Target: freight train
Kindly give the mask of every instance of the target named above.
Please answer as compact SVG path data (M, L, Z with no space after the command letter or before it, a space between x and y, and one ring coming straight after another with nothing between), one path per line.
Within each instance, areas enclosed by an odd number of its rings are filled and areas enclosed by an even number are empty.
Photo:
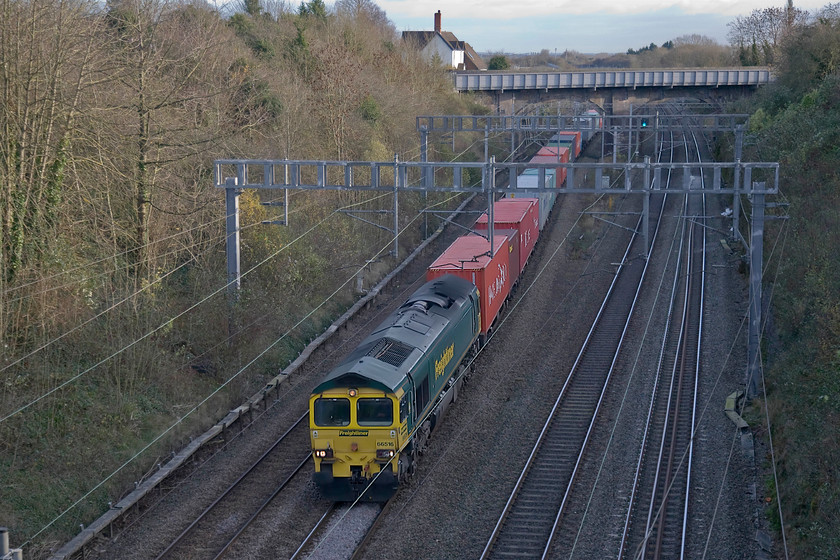
M395 493L401 482L411 475L431 433L461 389L472 357L490 336L503 305L522 274L555 203L556 193L542 192L537 198L512 195L495 202L493 252L487 235L472 233L457 238L427 269L426 282L399 307L313 389L309 402L310 439L315 468L314 480L324 497L336 501L386 501ZM569 162L580 153L581 132L558 133L531 159L532 163ZM516 188L537 187L541 176L547 188L560 188L566 178L566 167L526 169L516 177ZM489 230L489 217L485 212L474 225L475 231Z

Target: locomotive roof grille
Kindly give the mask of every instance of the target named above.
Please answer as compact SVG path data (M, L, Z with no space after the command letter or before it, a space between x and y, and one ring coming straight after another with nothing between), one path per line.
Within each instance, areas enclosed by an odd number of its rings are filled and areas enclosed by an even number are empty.
M367 355L389 364L395 367L399 367L403 363L413 350L414 348L406 345L398 341L388 338L383 338L375 344L367 354Z

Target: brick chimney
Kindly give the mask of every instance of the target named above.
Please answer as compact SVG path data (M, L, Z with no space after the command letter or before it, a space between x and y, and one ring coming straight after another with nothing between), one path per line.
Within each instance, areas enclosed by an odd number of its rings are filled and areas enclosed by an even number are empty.
M439 9L434 15L434 31L438 33L442 32L441 31L441 12Z

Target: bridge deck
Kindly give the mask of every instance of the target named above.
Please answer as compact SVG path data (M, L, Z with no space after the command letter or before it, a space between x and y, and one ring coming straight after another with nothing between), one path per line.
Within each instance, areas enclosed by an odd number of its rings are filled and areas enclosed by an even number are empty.
M768 84L772 79L769 68L753 67L749 68L699 69L621 70L604 70L561 72L454 72L455 88L460 91L490 91L572 89L675 87L757 86Z

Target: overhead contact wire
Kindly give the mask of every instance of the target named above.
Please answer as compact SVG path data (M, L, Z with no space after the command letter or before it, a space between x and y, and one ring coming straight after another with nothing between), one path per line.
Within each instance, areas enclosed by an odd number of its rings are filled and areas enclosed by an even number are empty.
M115 259L122 256L147 248L159 243L170 240L198 229L205 228L217 222L223 221L227 218L223 216L205 223L163 238L157 239L146 244L137 246L115 254L110 256L101 258L94 261L65 270L49 276L11 287L3 291L2 295L6 295L32 285L47 281L70 273L89 268L94 265ZM88 279L86 278L73 283L77 283ZM34 294L44 293L50 290ZM19 301L17 299L9 301Z
M157 327L86 369L33 400L10 413L0 418L1 423L18 414L70 384L106 362L165 328L172 322L180 318L228 288L234 282L227 282L218 289L212 292L207 296L169 319ZM361 204L368 201L359 202L335 210L319 222L290 242L286 244L239 276L244 277L274 258L332 217L344 209ZM114 307L111 307L72 330L64 334L29 354L4 367L0 372L4 371L29 356L73 332ZM184 263L167 274L171 274L187 263ZM148 286L140 290L148 289Z
M364 267L360 267L326 298L273 342L182 416L152 440L145 446L61 513L49 523L27 539L24 545L28 544L57 522L139 457L195 412L289 335L349 284ZM337 209L282 248L241 275L246 275L273 258L278 254L301 239L340 211L370 201L363 201ZM229 283L168 321L161 326L126 347L122 351L153 334L165 325L181 316L227 288ZM105 361L104 360L91 368L62 384L30 404L1 419L2 422L78 378ZM385 251L394 242L392 238L378 251L377 255ZM408 226L422 215L422 211L408 222ZM386 193L371 200L390 194Z

